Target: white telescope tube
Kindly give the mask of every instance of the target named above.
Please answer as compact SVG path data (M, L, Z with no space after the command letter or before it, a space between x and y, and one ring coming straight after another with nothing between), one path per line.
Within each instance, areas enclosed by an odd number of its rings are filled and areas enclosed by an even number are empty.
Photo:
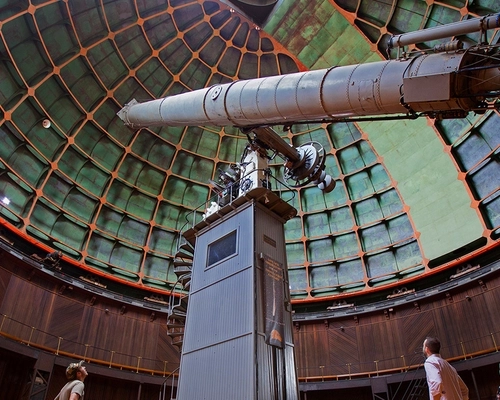
M118 114L125 124L134 128L149 126L225 126L250 127L268 125L290 124L302 121L317 121L367 116L375 116L421 112L470 111L479 108L484 99L484 91L500 91L500 71L497 66L483 68L463 74L459 73L463 63L470 63L482 55L461 51L457 52L426 54L408 59L384 61L240 81L210 87L143 103L133 101L125 106Z

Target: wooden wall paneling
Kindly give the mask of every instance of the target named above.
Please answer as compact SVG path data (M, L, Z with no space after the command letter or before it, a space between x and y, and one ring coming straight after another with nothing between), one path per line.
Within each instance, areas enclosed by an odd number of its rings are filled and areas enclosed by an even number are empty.
M129 355L126 363L130 365L138 364L137 365L145 366L146 359L150 359L155 357L152 347L148 345L152 338L157 338L152 328L157 324L144 320L140 320L127 313L122 315L118 314L117 318L118 322L115 330L113 334L115 337L114 346L122 352ZM137 357L143 357L140 359Z
M88 327L82 323L82 316L85 305L76 301L71 298L46 291L47 295L51 296L53 300L51 309L44 314L47 321L47 331L56 337L61 337L60 350L78 354L85 354L85 349L82 344L88 343L82 340ZM67 291L71 293L72 290Z
M85 306L84 320L83 322L87 327L81 339L84 343L93 343L93 348L89 350L92 358L94 353L99 358L114 363L126 365L138 365L138 361L137 357L148 358L142 345L141 338L143 336L136 331L146 324L145 318L140 319L140 314L136 314L130 309L126 312L121 312L120 304L104 303L103 304L96 307L88 305ZM144 366L139 364L140 368Z
M375 326L379 321L382 315L366 314L361 317L359 324L356 328L358 344L356 350L357 356L358 354L360 372L372 371L376 371L376 364L373 362L380 359L381 351L380 338L376 337L376 330Z
M489 282L488 286L478 284L477 291L482 294L473 297L472 303L479 304L478 318L485 321L487 332L490 332L490 339L487 343L488 347L495 347L500 348L500 318L498 317L500 314L500 277L495 281Z
M7 319L4 324L4 329L11 334L23 338L29 338L32 333L32 326L41 330L46 323L47 314L45 309L50 309L49 298L46 291L36 286L17 277L13 276L10 280L0 308L0 312L10 317L15 318L18 322ZM41 333L35 331L36 340Z
M171 339L168 335L168 331L165 319L163 318L158 321L159 325L158 333L158 340L154 341L151 337L150 340L155 346L155 353L158 359L167 361L167 365L160 365L158 370L165 370L168 372L172 372L176 370L179 366L180 360L180 352L177 347L172 345Z
M321 321L316 324L311 325L309 324L305 325L304 327L308 333L306 341L311 341L311 345L307 343L307 357L314 362L308 362L308 372L313 374L313 376L325 376L324 368L328 365L330 360L328 348L328 343L326 327Z
M166 317L159 310L155 314L155 318L151 316L152 311L98 296L92 300L92 294L82 289L64 283L54 283L47 280L39 279L33 274L31 282L1 268L4 283L0 306L0 312L14 319L5 318L2 329L3 331L26 341L30 338L33 342L53 349L110 362L167 372L165 361L170 362L172 370L178 367L179 355L178 348L172 345L166 330ZM125 304L125 312L121 310Z
M461 344L463 342L467 353L493 348L495 340L500 345L500 338L492 337L491 332L500 332L500 308L500 291L499 287L500 277L493 275L486 285L473 281L468 287L440 292L429 298L409 298L407 303L393 308L391 313L388 309L364 314L358 314L356 322L351 315L329 319L327 323L320 320L300 321L299 330L294 332L297 364L300 376L320 376L319 365L325 365L324 375L340 375L348 373L346 366L350 363L350 373L355 373L394 368L407 365L418 365L423 362L422 347L423 340L428 336L438 336L442 342L445 357L454 357L460 359L464 351ZM328 342L326 348L320 332L327 332ZM375 365L375 360L379 360L379 365Z
M304 324L298 324L295 326L300 328L296 328L293 335L294 341L294 347L296 366L298 373L297 372L298 377L303 377L308 376L308 363L306 347L307 347L307 341L304 336L305 336L304 329Z
M2 265L5 261L5 258L3 257L3 253L0 253L0 306L3 302L3 300L10 282L11 276L12 278L12 274L7 271L3 268L2 269Z
M334 375L347 375L351 373L359 372L359 359L357 347L358 340L357 335L357 331L353 323L350 323L348 319L341 321L336 321L331 323L328 333L328 349L331 362L327 374Z
M405 361L408 366L417 365L424 361L423 351L422 353L423 342L427 336L433 335L434 325L432 316L433 310L423 304L418 307L413 305L412 309L413 313L408 313L401 323L401 329L400 333L404 336L405 344Z
M106 314L106 310L109 306L104 299L98 298L91 306L91 301L87 302L84 308L81 323L86 327L84 339L86 343L90 344L93 346L88 348L88 357L103 360L112 361L112 349L106 347L106 337L108 336L110 327L110 320Z
M480 281L472 279L468 285L435 292L431 297L408 298L406 304L399 304L391 310L384 308L368 313L345 315L329 319L298 321L299 329L294 331L297 365L300 377L316 377L349 374L348 363L352 374L402 366L401 355L420 359L422 342L427 335L435 335L442 339L445 357L461 357L463 353L462 342L466 352L485 350L500 344L500 274L495 273ZM110 360L113 351L113 362L135 366L141 356L140 366L147 368L145 361L151 359L157 370L173 371L178 365L179 352L167 335L165 316L158 312L152 320L150 310L99 295L92 301L93 294L80 288L73 288L61 281L55 281L40 270L23 271L0 268L0 312L23 322L26 327L5 320L3 330L23 338L28 338L31 332L38 343L57 348L57 337L62 336L61 350L81 354L86 352L88 358ZM407 365L416 363L405 357ZM44 330L51 334L43 334Z
M455 324L459 326L457 328L461 334L459 338L463 345L462 351L467 354L470 353L475 353L487 348L487 342L489 342L489 335L491 323L491 316L485 315L483 311L485 307L484 297L478 298L470 297L467 292L464 292L459 300L454 302L452 307L456 313ZM459 321L470 321L466 324Z
M143 353L147 360L143 360L141 364L145 368L151 369L162 370L164 365L156 362L157 353L156 351L157 347L157 343L160 339L160 323L156 321L144 320L138 326L136 335L140 338L140 346L139 351L141 348L145 351ZM135 351L136 353L138 349L136 347Z
M325 357L325 353L327 350L327 342L325 336L325 328L323 324L315 323L300 323L300 330L295 332L294 338L299 340L294 340L295 348L295 354L298 371L298 376L321 376L322 371L318 366L323 365L329 360Z
M446 297L447 299L442 306L435 308L434 321L436 327L436 331L435 335L441 340L441 353L444 358L458 356L464 352L461 345L467 337L466 332L469 329L464 322L463 307L458 295L456 296L450 292L446 292ZM473 325L473 321L469 321L469 325Z
M405 318L393 308L393 311L388 311L385 321L378 324L376 333L378 340L373 345L378 347L385 348L386 351L382 353L388 355L378 361L378 369L381 370L403 368L404 366L403 359L400 357L406 353L405 339L401 327Z
M330 324L330 328L328 331L328 350L330 354L330 364L327 373L329 375L347 375L358 370L359 361L357 349L357 333L353 323L349 327L349 321L333 321Z
M397 307L397 313L399 320L399 334L402 338L402 346L403 352L400 356L404 356L404 360L403 364L407 366L419 364L423 360L422 349L422 343L425 338L433 328L432 320L429 319L429 313L432 311L423 303L414 299L410 299L404 307Z

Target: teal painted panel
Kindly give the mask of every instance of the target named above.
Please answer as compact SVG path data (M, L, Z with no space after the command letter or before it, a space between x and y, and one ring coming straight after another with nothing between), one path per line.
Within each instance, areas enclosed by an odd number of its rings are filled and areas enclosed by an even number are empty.
M396 265L394 253L391 251L385 251L371 256L367 256L366 258L368 277L373 278L384 275L392 273L396 271Z
M176 245L179 234L159 227L153 227L147 244L150 250L154 252L171 255L175 253L176 249Z
M118 243L114 244L110 259L110 263L118 268L113 268L114 272L125 277L129 276L135 280L139 279L137 273L140 269L142 257L142 253L141 249L128 246L124 244ZM128 274L125 272L131 272L134 274ZM121 268L127 271L120 271Z
M164 13L151 18L144 21L144 27L149 41L153 47L153 48L157 50L165 46L167 43L175 38L177 34L177 29L173 21L172 17L168 14ZM149 5L149 3L141 3L140 8L147 4ZM166 7L169 5L166 3L162 3L162 6Z
M154 97L159 98L165 93L165 91L172 82L173 81L173 77L161 64L157 59L152 58L140 67L137 71L137 76L147 89L152 93Z
M289 220L287 221L285 225L285 237L287 241L291 241L299 239L302 237L302 221L300 217L296 217Z
M131 194L128 200L125 210L129 213L138 218L147 221L151 219L157 206L157 202L156 198L151 197L136 190L131 193Z
M378 199L379 205L384 217L388 217L394 214L399 213L403 211L403 204L398 194L395 189L390 189L378 195Z
M333 249L333 239L329 237L327 238L309 241L306 244L307 254L308 260L312 263L325 261L329 260L333 260L335 257Z
M124 217L123 213L116 210L107 205L103 205L100 211L96 221L96 225L98 229L104 232L113 236L117 236L122 221Z
M292 291L297 290L303 290L307 289L307 277L306 270L302 268L298 268L300 269L289 269L288 272L289 278L290 288Z
M302 242L299 242L295 243L286 243L286 247L287 259L289 265L301 265L305 262L304 253L304 246Z
M382 223L360 230L360 237L362 246L364 251L368 252L380 249L385 247L391 244L391 239L387 227L384 223Z
M379 199L376 197L372 197L354 204L354 214L356 218L356 221L359 226L365 225L379 220L383 219L384 215L380 206Z
M129 200L133 192L133 188L120 181L121 180L114 179L112 182L108 192L107 191L106 198L107 202L108 202L120 209L125 210L127 206Z
M144 33L140 26L134 25L127 28L117 33L115 37L115 42L121 55L127 64L131 69L137 68L145 59L151 57L151 49L144 35Z
M132 24L135 24L137 21L136 9L135 2L127 1L113 1L103 3L104 12L111 30L114 31L123 29Z
M51 236L58 241L77 251L83 249L86 242L86 239L89 232L89 228L76 223L69 215L60 215L54 222L50 231Z
M107 133L110 137L115 139L117 145L126 146L128 145L135 134L133 130L127 128L119 118L116 118L116 114L120 109L115 101L107 100L98 107L95 111L94 114L94 119L101 129ZM126 101L130 101L130 96Z
M96 74L103 83L107 89L112 89L128 76L128 68L118 53L115 44L110 39L97 44L88 50L87 57L92 67Z
M418 244L415 239L395 249L395 254L397 265L398 270L402 271L408 268L414 267L416 265L422 265L423 261L420 250Z
M324 265L326 266L313 267L309 269L310 282L312 288L331 287L339 284L336 271L336 265Z
M365 275L365 268L360 258L355 258L348 260L339 262L337 271L339 282L340 284L345 285L350 284L361 281ZM360 285L364 287L364 284Z
M43 160L31 146L23 145L15 149L15 151L4 159L15 173L33 187L37 187L48 170L49 166L47 162Z
M71 216L75 217L85 223L91 223L100 203L99 200L94 197L90 196L78 187L73 186L66 196L62 205L65 211L67 211Z
M215 132L208 129L203 129L199 127L188 127L182 140L182 147L187 150L208 158L215 158L217 155L217 149L219 148L220 138L219 132Z
M137 220L127 215L125 215L120 224L118 232L118 236L121 240L132 243L137 246L144 246L146 243L150 228L148 224Z
M410 222L408 216L405 214L403 214L394 218L388 219L386 224L389 235L391 239L391 243L396 243L408 239L413 238L414 234L413 229Z
M89 256L101 261L105 263L109 263L113 249L115 244L115 240L100 232L97 230L92 233L88 242L87 251Z
M350 208L348 207L343 207L335 209L329 211L329 222L330 228L332 233L335 233L353 229L354 225L354 218Z
M92 161L87 160L81 167L78 172L76 177L74 178L75 182L97 197L101 197L103 194L107 185L111 178L110 174L104 171L96 165L91 162Z
M332 123L327 126L327 130L334 145L335 149L340 149L344 147L349 145L355 141L361 139L361 133L357 127L352 123Z
M304 216L304 227L305 235L308 237L322 236L327 235L331 233L329 228L328 219L328 215L323 213L317 214L310 214Z
M211 76L211 69L199 60L193 59L186 65L184 69L180 75L180 80L185 84L197 89L205 87Z
M360 253L359 242L355 233L351 232L352 233L348 233L334 237L334 246L333 246L335 257L336 259L340 259L357 256Z
M79 106L87 111L91 111L96 107L99 100L103 100L106 94L105 90L100 83L95 77L86 60L82 57L78 57L66 65L61 68L60 75L68 91L74 98Z
M8 123L4 123L4 124L0 126L0 156L3 160L7 161L9 158L21 144L23 140L22 136L18 133L16 131L12 125Z
M178 279L173 271L173 266L171 260L167 258L164 258L148 254L145 260L143 269L145 276L154 278L160 280L174 282Z
M35 94L37 99L46 111L47 115L54 125L55 125L69 136L76 127L81 124L83 117L83 110L76 104L72 100L70 96L68 96L65 90L64 85L57 76L51 76L35 89Z

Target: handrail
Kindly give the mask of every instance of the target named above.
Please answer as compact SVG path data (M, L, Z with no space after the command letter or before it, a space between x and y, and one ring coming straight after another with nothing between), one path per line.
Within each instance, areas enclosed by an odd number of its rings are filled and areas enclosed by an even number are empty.
M418 370L424 363L409 365L405 367L401 367L379 370L374 370L356 373L316 376L302 377L298 377L299 382L307 382L330 381L349 380L363 378L368 378L376 376L407 372L407 371ZM468 359L492 353L499 352L494 347L483 351L471 353L466 355ZM465 360L464 356L460 356L456 357L448 358L446 360L450 362Z
M134 365L124 364L102 359L90 357L84 354L75 353L55 348L37 343L32 340L32 334L28 339L19 337L11 334L4 330L4 322L7 318L26 327L31 328L31 332L36 331L55 337L54 335L41 331L13 319L4 314L0 314L2 318L0 322L0 335L8 339L25 344L28 346L58 355L62 355L67 357L86 360L86 362L118 369L131 371L144 374L167 377L172 375L177 377L179 366L171 371L167 371L166 366L169 361L163 361L165 368L162 370L142 367L138 364ZM349 372L343 374L299 376L297 381L307 383L307 382L330 381L349 380L363 378L406 372L420 368L422 363L406 365L404 361L402 366L393 368L383 369L378 369L353 373ZM464 343L459 343L464 351L462 355L445 358L450 362L465 360L488 354L491 354L499 351L495 341L494 334L490 332L493 342L493 347L477 351L466 353ZM138 358L138 362L145 358L134 355L126 355L126 356ZM377 365L381 362L390 360L377 360ZM154 362L163 362L160 360L150 360ZM88 346L81 343L76 344L83 346ZM58 338L60 342L63 338ZM108 350L113 354L115 352Z
M180 367L178 367L173 371L166 377L162 383L162 386L160 390L160 400L165 400L166 387L167 381L171 378L172 378L172 382L171 389L170 399L173 399L173 392L175 384L175 377L179 378L178 377L179 374L175 372L179 371Z
M64 356L70 358L81 359L90 364L94 364L106 366L110 368L113 368L122 370L126 370L138 373L146 374L154 376L165 376L166 371L161 371L123 364L111 362L99 359L87 357L83 355L69 352L65 351L59 351L56 353L53 348L52 348L35 343L28 344L23 340L13 335L8 334L0 331L0 336L4 337L11 340L28 345L31 347L61 356ZM173 374L172 371L169 376Z
M105 350L112 354L109 360L99 359L101 358L90 357L86 354L77 353L60 349L60 344L64 339L54 335L25 324L14 319L4 314L0 314L2 318L0 322L0 335L10 340L24 344L30 347L34 348L58 355L84 360L88 363L92 363L112 368L156 376L161 376L165 377L168 374L174 373L166 370L167 360L147 359L141 356L126 354L120 354L127 357L135 358L138 362L133 365L114 362L112 357L117 353L113 350ZM4 323L6 319L30 329L30 333L29 338L20 337L7 332L4 328ZM32 333L35 331L57 339L59 345L55 348L38 343L33 340ZM146 368L140 365L141 360L153 363L163 362L164 370L159 370L151 368ZM74 345L84 346L87 352L89 345L72 341Z
M392 374L406 372L412 370L416 370L421 367L424 363L414 363L406 364L404 356L401 356L403 362L403 366L385 369L378 369L378 365L384 361L392 361L395 359L391 359L372 361L376 366L375 371L371 369L367 371L352 373L351 370L351 364L346 364L349 373L323 375L323 372L321 375L299 376L298 378L299 382L337 381L342 380L347 380L363 378L368 378L376 376ZM460 346L462 350L462 354L457 356L446 357L446 361L453 362L462 361L489 354L498 353L500 350L494 336L500 334L499 330L497 332L492 332L488 335L481 337L484 338L489 337L492 341L492 346L478 351L465 351L466 343L462 342L453 344L446 347L449 348L456 346ZM310 367L306 369L319 368L321 367ZM338 367L338 365L332 365L329 367ZM442 354L445 349L447 348L442 348ZM298 374L301 372L299 367ZM325 368L323 365L322 372Z

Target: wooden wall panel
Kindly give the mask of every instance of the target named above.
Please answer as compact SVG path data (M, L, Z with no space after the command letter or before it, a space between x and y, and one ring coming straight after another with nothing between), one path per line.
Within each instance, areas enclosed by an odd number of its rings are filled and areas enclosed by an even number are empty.
M352 365L359 366L358 341L357 332L355 328L341 325L342 326L335 326L335 324L330 324L330 329L328 329L328 337L329 339L327 352L329 353L330 364L326 366L326 375L348 374Z
M414 365L422 362L423 358L422 347L424 338L433 334L434 325L432 319L430 316L431 312L426 312L424 307L414 306L408 309L406 314L400 325L401 327L400 334L404 339L405 343L404 352L406 365Z
M10 280L12 276L9 272L4 270L0 268L0 304L2 303ZM0 264L1 262L1 258L2 256L0 254Z
M0 262L1 279L0 314L6 315L2 319L2 331L27 342L53 349L111 363L166 372L176 369L179 364L180 354L178 348L172 345L166 329L166 314L161 312L148 309L113 300L58 281L52 281L40 274L23 274L22 265L8 257L4 257Z
M496 344L500 346L500 272L495 272L480 281L474 280L463 286L436 293L429 298L418 297L405 303L392 307L392 311L382 309L368 313L359 313L355 323L352 315L325 318L300 322L300 329L294 336L297 351L296 355L299 377L321 376L320 364L324 366L323 371L325 375L347 374L346 365L350 364L351 374L397 368L406 365L417 365L423 362L422 347L423 340L428 336L438 336L442 343L442 353L444 357L460 359L466 354L471 354L494 350ZM319 332L327 332L328 342L325 347L324 336Z
M388 309L313 320L295 321L299 329L294 331L298 377L315 377L372 372L420 363L422 342L427 335L437 335L443 341L443 356L460 358L465 353L473 353L493 349L500 339L500 272L495 272L480 281L472 279L467 285L435 293L430 298L418 297ZM26 267L16 258L4 254L0 259L0 312L20 322L15 323L3 318L3 331L24 339L30 338L37 343L52 348L60 346L61 350L100 360L158 370L173 371L178 365L180 355L177 347L173 346L167 335L165 314L158 312L153 318L151 310L101 296L48 278L41 272Z

